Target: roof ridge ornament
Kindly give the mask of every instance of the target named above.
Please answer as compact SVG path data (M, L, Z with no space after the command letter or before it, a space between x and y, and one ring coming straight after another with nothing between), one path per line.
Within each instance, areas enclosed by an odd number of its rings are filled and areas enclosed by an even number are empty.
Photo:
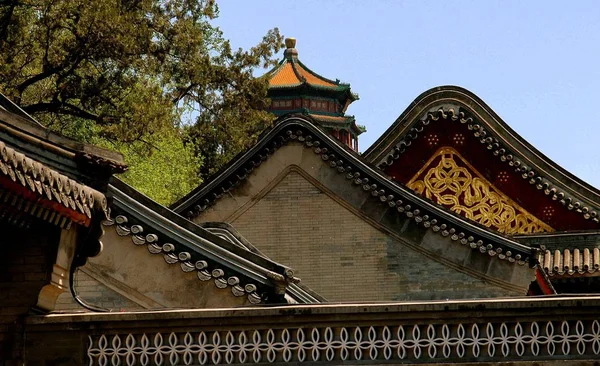
M298 56L298 52L296 48L295 49L296 43L296 39L291 37L289 37L285 39L286 50L284 52L284 56L286 59L290 59Z

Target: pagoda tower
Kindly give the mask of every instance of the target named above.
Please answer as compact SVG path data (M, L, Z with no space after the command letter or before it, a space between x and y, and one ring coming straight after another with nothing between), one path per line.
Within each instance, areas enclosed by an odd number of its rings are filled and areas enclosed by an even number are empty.
M333 81L321 76L307 68L298 58L298 52L295 47L296 42L295 38L287 38L285 42L286 48L282 61L273 69L266 74L269 79L268 96L271 100L271 105L268 110L278 116L293 113L301 113L309 116L319 124L324 130L355 151L358 151L358 136L366 130L363 126L357 125L354 116L345 115L348 106L354 101L359 99L358 95L352 92L349 84L342 83L338 80Z

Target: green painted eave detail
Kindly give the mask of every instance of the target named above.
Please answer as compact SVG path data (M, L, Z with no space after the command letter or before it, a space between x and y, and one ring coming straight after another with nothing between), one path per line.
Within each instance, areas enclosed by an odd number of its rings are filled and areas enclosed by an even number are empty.
M273 86L269 86L269 90L286 89L291 89L299 87L304 87L310 89L320 90L343 91L350 90L350 85L342 84L334 86L326 86L310 84L306 82L302 82L300 83L289 84ZM350 93L352 96L356 95L356 99L358 97L355 93Z

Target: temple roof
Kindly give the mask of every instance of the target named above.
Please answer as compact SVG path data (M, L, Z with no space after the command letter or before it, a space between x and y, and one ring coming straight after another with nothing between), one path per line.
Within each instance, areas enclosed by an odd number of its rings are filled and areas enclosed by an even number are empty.
M342 84L332 81L321 76L308 69L304 64L294 57L295 58L284 58L277 67L270 72L269 87L274 88L296 87L306 83L312 87L321 88L330 88L334 90L345 90L350 88L349 84Z
M526 245L540 249L537 260L541 269L551 277L553 283L561 279L598 276L600 265L600 256L598 234L600 227L600 191L568 172L539 151L513 130L486 104L472 93L462 88L453 86L442 86L424 92L404 111L392 125L363 155L364 159L391 175L408 170L410 164L418 167L426 151L422 147L429 145L431 149L445 143L447 132L451 130L462 137L454 145L462 148L470 162L484 168L487 177L495 179L494 184L528 210L536 209L536 216L549 223L552 228L543 232L518 232L514 239ZM587 291L585 285L576 291ZM569 291L568 285L564 285L562 289Z
M238 156L214 176L189 194L171 206L173 210L191 219L207 208L247 177L257 167L272 154L277 147L292 141L298 141L322 156L323 162L348 178L348 182L359 191L370 193L379 202L397 210L397 214L404 215L443 236L448 236L454 241L458 241L484 255L523 265L528 262L535 263L538 250L490 230L423 198L412 191L386 177L382 172L366 163L362 158L344 149L306 117L293 115L285 117L271 129L265 132L256 145Z
M228 288L235 297L246 296L250 303L282 302L284 295L287 301L295 303L313 303L323 301L320 297L304 286L299 285L292 269L270 260L256 249L229 225L222 223L206 223L201 227L187 220L153 201L118 179L113 178L108 190L113 201L112 212L114 220L105 221L105 226L114 226L120 236L130 236L134 245L147 245L149 254L161 254L167 263L180 265L183 272L193 272L201 282L212 281L219 288ZM280 289L285 289L285 293L279 293Z
M545 270L543 262L571 263L581 257L582 269L586 263L593 272L598 263L594 255L594 246L581 244L577 246L579 256L574 256L574 248L565 244L563 248L557 248L562 255L557 256L555 251L550 252L519 237L509 237L453 212L434 202L417 194L389 177L380 169L394 160L398 154L402 154L414 139L428 124L445 123L446 119L469 127L470 133L486 131L476 140L484 145L484 150L504 164L518 170L519 179L529 187L533 187L533 194L540 195L540 199L564 206L567 211L590 224L595 224L597 217L594 202L600 202L599 196L595 189L567 173L520 138L477 98L465 90L454 87L443 87L430 90L417 99L389 130L361 157L343 151L309 121L299 115L283 117L271 130L266 131L256 145L237 157L221 171L174 205L174 210L192 218L207 208L246 177L281 145L295 139L311 146L322 153L325 163L348 175L353 183L384 202L431 228L436 232L459 241L484 254L512 261L518 257L517 262L529 261L531 266L541 262L540 268ZM422 123L418 126L410 123L413 119Z
M23 224L32 217L66 228L73 222L87 227L95 211L100 211L105 217L107 214L107 203L103 191L111 174L124 171L126 167L120 154L104 149L80 143L48 130L0 93L0 194L6 205L2 205L2 216Z
M37 207L29 209L26 213L33 215L63 227L67 227L71 221L88 226L94 210L99 210L107 214L107 206L106 199L102 193L92 188L80 183L41 163L32 159L8 146L0 140L0 176L7 179L0 180L1 195L6 202L11 196L5 189L12 192L16 191L27 200L35 202ZM56 211L57 215L48 215L47 211ZM19 206L28 206L21 202Z
M569 219L570 223L566 227L560 220L555 220L555 224L564 226L555 230L586 230L598 228L600 207L600 191L571 174L536 149L507 125L493 110L474 94L462 88L453 86L444 86L431 89L420 95L392 125L363 155L367 161L384 170L392 165L399 159L415 161L415 150L412 148L442 125L455 124L465 137L474 136L482 154L471 154L467 159L489 158L488 168L492 164L500 166L509 174L517 173L518 180L506 186L507 190L512 185L518 185L519 189L514 192L512 198L523 202L534 199L542 206L553 207L555 217L560 214Z
M73 177L78 176L93 183L100 174L107 179L111 174L124 172L127 168L121 153L77 141L54 132L45 127L28 115L15 105L4 95L0 94L0 135L11 136L9 144L18 144L18 150L33 158L42 160L66 174ZM30 145L43 146L43 151ZM66 163L65 158L71 162Z
M592 230L585 230L581 231L576 231L552 233L543 233L532 235L525 235L514 238L525 244L538 247L542 249L539 253L539 261L544 270L553 278L561 277L565 278L583 276L600 276L600 231Z
M350 122L355 119L354 118L353 116L333 116L318 114L316 114L312 113L314 114L309 114L309 116L321 122L339 123L341 124Z
M327 92L334 92L339 99L340 94L351 101L358 100L358 95L351 92L349 84L342 83L338 80L333 81L318 74L311 70L298 59L298 53L295 47L296 39L290 38L285 40L287 48L284 53L284 57L278 66L277 66L266 74L269 79L269 88L271 92L275 90L295 89L301 87Z

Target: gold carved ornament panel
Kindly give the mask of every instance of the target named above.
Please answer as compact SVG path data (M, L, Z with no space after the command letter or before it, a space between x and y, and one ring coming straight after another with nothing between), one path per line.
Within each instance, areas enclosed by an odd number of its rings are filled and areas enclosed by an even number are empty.
M407 186L419 194L469 219L506 234L524 234L546 232L553 232L554 229L521 207L495 187L480 174L455 150L449 147L442 147L435 153L418 173L408 182Z

